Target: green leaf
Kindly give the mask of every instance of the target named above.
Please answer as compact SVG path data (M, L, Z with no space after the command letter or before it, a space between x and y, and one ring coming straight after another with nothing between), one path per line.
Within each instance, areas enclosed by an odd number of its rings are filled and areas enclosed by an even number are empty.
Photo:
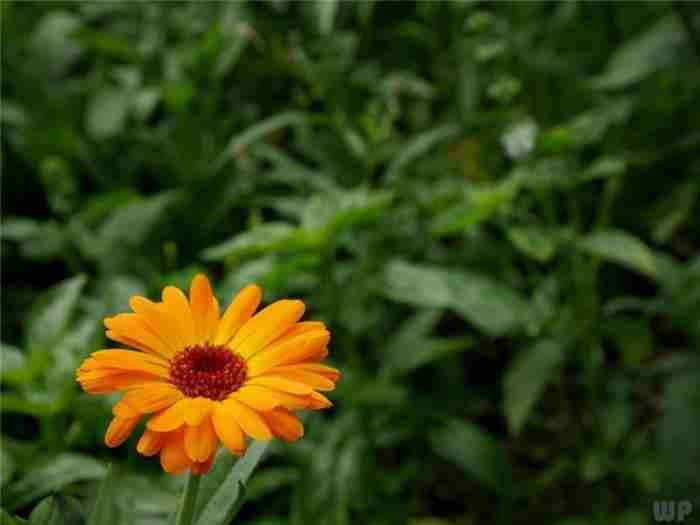
M8 345L4 343L0 343L0 363L2 363L0 370L0 376L3 381L14 384L21 384L30 380L32 376L27 369L27 360L23 352L19 349L13 346Z
M459 127L452 124L434 128L418 135L409 141L399 152L386 169L386 179L390 181L398 177L406 166L415 160L428 152L439 144L456 136L459 131Z
M655 207L652 236L656 243L665 243L669 241L677 230L692 217L692 210L696 206L700 192L700 183L696 180L691 180L686 183L678 186L669 194L663 196Z
M337 397L343 400L352 406L363 406L375 408L382 407L398 407L405 403L410 395L408 389L401 385L389 381L375 380L373 381L365 380L349 383L341 384L337 392Z
M555 377L563 360L564 354L560 342L552 340L543 340L533 346L522 351L508 368L504 378L504 410L510 431L515 435L519 433L536 403L542 394L547 384Z
M3 220L0 232L0 238L11 241L22 242L34 238L41 233L43 225L37 220L21 217L16 217L12 218L7 218Z
M143 59L142 52L128 40L117 36L115 34L104 31L83 29L75 35L75 41L80 43L81 47L84 49L93 51L105 58L111 58L121 62L137 62Z
M257 159L268 162L272 165L272 171L267 175L275 180L293 187L300 188L308 187L321 192L328 193L338 190L337 184L329 175L312 169L287 154L279 149L263 142L255 145L255 148L251 148L250 154Z
M2 441L0 441L0 488L11 480L15 470L15 462L12 455Z
M446 338L428 337L440 315L439 311L428 310L419 312L407 320L390 340L384 351L383 367L390 373L406 373L447 356L472 348L474 344L473 338L465 337Z
M53 496L49 496L40 502L33 510L29 518L30 525L64 525L64 521L57 503L56 501L57 497Z
M60 399L51 399L46 391L41 391L23 395L6 393L0 394L0 404L4 412L11 413L22 413L39 417L53 415L61 411L63 404Z
M140 247L164 215L169 206L177 199L177 193L166 191L119 207L107 217L97 233L101 248L98 256L111 256L127 247Z
M510 492L512 481L512 471L506 455L503 449L494 438L471 423L453 419L443 426L432 432L429 437L432 447L436 454L460 467L473 478L494 491L506 494Z
M616 263L646 275L652 278L656 278L656 266L654 254L642 241L626 232L621 230L602 230L591 233L578 241L579 248L604 260Z
M233 518L242 503L243 488L261 459L270 442L254 441L248 448L244 456L239 459L228 472L222 482L216 487L200 487L198 499L198 507L201 506L201 512L196 515L197 525L227 525Z
M471 121L475 116L479 104L481 92L480 91L480 85L479 70L473 61L465 57L461 61L457 81L457 105L463 120Z
M526 305L524 298L514 290L506 285L489 277L472 272L451 270L425 265L418 265L399 260L394 260L386 266L384 294L392 299L417 306L435 308L450 308L491 336L502 335L521 326Z
M206 249L202 253L202 257L206 260L219 260L227 258L243 258L264 255L284 251L299 249L312 244L311 240L306 236L304 231L287 223L277 222L268 222L241 233L229 240Z
M80 223L84 224L89 227L96 226L117 209L127 205L137 199L138 195L132 190L126 188L117 190L94 194L86 197L83 205L76 217Z
M57 10L52 10L43 16L32 36L31 43L37 54L46 63L49 72L55 75L60 74L81 55L81 47L71 37L81 28L81 21L77 15L67 11Z
M4 509L0 508L0 525L18 525L19 522L13 518L10 514L7 513ZM25 523L24 520L23 523Z
M200 483L197 500L195 506L195 517L199 516L204 508L208 503L221 485L224 483L227 477L235 466L239 458L224 448L220 448L215 457L212 468L209 473L203 477Z
M440 268L413 264L402 260L392 260L385 269L385 283L384 294L396 301L411 304L416 306L432 308L449 308L452 304L453 294L449 285L448 272Z
M378 191L362 187L351 191L335 192L328 194L317 194L310 198L301 216L301 227L308 232L309 238L318 239L318 244L325 244L335 235L354 225L370 223L378 218L390 205L392 201L392 193L385 191Z
M189 79L173 80L163 84L160 91L161 97L166 107L170 110L177 113L184 113L187 109L195 94L195 87Z
M633 426L634 420L634 403L632 398L633 382L624 377L612 378L607 388L608 394L608 398L603 408L598 413L602 435L608 447L615 447L628 433Z
M29 521L29 525L83 525L85 521L82 515L82 511L79 503L76 499L59 494L48 497L42 500L33 510L30 515Z
M642 34L626 42L616 50L609 60L602 75L595 79L593 83L597 89L617 89L625 87L642 80L655 72L672 64L678 60L679 50L685 39L685 32L676 15L668 15Z
M316 0L315 6L316 8L318 19L318 27L321 35L328 35L332 32L335 18L338 8L338 0Z
M501 281L486 276L471 272L452 272L448 280L452 295L452 307L455 311L482 331L491 336L499 336L514 331L522 326L527 310L527 304L523 297L513 289Z
M228 34L230 40L221 52L216 61L214 72L216 77L222 78L231 73L243 54L249 43L250 39L244 32L238 31L234 31Z
M537 136L537 151L543 154L559 154L567 152L574 148L581 148L601 142L612 126L625 124L633 113L637 98L629 96L618 96L604 104L576 116L564 124L550 129ZM605 168L599 171L600 175L584 172L572 177L570 171L565 171L562 176L554 178L561 186L568 187L596 178L606 172L609 173L620 168L619 161L612 164L607 161L596 169ZM547 164L557 159L540 159L537 164L543 163Z
M115 136L121 133L125 127L128 111L131 102L128 93L122 89L112 88L106 88L95 95L88 105L85 125L88 132L91 137L96 140L104 140Z
M142 468L133 470L133 475L121 469L110 490L110 497L113 504L114 518L120 525L133 524L159 523L163 524L167 523L167 518L177 507L179 499L179 494L173 487L173 479L165 476L155 479L151 476L145 476Z
M257 123L241 133L232 137L224 150L214 164L213 171L217 172L232 158L239 155L243 149L273 132L286 127L304 124L309 120L307 114L296 112L284 112L271 117Z
M59 258L63 255L66 248L67 237L65 228L54 221L48 221L41 224L41 229L39 233L28 238L22 241L20 251L22 256L31 260L47 261L52 259Z
M619 316L605 319L601 327L601 333L613 341L620 352L622 357L622 364L626 367L638 369L653 353L654 343L653 335L648 320L639 318Z
M130 101L130 108L135 118L141 121L145 121L149 119L161 99L161 92L155 88L144 88L134 94Z
M26 329L27 337L27 348L32 351L36 349L49 350L64 334L76 309L83 289L87 281L86 276L81 275L69 279L53 287L37 301L33 307Z
M296 468L281 467L276 468L268 468L260 472L250 480L247 487L246 494L246 501L252 501L263 497L283 487L291 485L300 478L299 473Z
M381 213L387 210L392 202L393 194L388 191L371 190L366 188L360 188L356 190L343 193L339 199L337 212L332 218L327 227L331 234L336 233L357 224L363 224L374 221L381 216Z
M517 170L508 177L496 184L471 188L464 203L453 207L438 215L433 221L430 228L433 235L439 236L466 232L478 225L487 221L503 210L508 208L518 194L524 175L523 171Z
M552 232L539 227L514 227L507 229L507 236L514 246L524 254L540 262L546 262L552 258L556 251L558 238Z
M50 492L57 491L70 484L79 481L102 479L106 473L105 467L99 462L91 457L72 453L63 453L52 457L49 461L32 469L21 479L7 487L4 498L6 508L13 511Z
M87 525L108 525L111 523L116 523L116 516L114 506L114 492L113 490L115 481L114 476L114 469L111 463L109 464L104 478L100 484L96 501L88 517Z
M394 360L393 364L395 369L403 373L409 372L452 355L474 348L475 344L474 339L470 337L453 337L449 338L428 338L419 345L420 341L416 341L411 346L407 348L402 358Z
M603 449L594 448L587 451L584 456L580 467L580 474L582 479L588 483L593 483L601 481L609 473L611 460L610 455L607 451Z
M137 278L129 276L113 276L107 280L101 282L98 289L98 293L103 302L105 311L112 312L124 311L129 309L129 300L131 296L138 295L145 296L147 288L143 281Z
M664 406L664 413L659 431L662 475L662 491L664 495L680 499L695 498L700 491L700 480L698 476L698 462L700 458L700 442L697 438L700 433L700 371L696 368L680 374L670 380L665 388L663 400Z
M625 158L621 157L606 156L598 159L582 172L576 176L575 181L578 184L600 179L604 179L621 175L625 173L627 169L627 162Z

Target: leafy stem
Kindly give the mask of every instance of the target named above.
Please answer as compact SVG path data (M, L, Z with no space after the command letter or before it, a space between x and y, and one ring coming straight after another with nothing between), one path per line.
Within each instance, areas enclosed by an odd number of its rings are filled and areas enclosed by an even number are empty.
M193 522L195 505L200 481L200 475L196 475L191 472L189 472L187 482L182 497L180 507L177 514L176 525L191 525Z

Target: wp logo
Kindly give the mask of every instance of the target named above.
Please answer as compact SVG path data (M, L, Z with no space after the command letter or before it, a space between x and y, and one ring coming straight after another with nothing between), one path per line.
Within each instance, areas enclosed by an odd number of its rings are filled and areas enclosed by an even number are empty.
M686 500L680 501L667 500L667 501L662 500L653 502L653 514L655 522L672 522L681 523L692 513L693 507L692 503Z

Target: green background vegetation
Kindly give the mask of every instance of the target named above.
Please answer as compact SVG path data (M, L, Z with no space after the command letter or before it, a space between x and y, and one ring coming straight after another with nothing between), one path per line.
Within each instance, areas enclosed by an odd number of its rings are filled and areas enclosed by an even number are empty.
M2 508L25 518L44 496L58 493L34 513L39 524L52 503L67 523L79 523L78 513L92 506L107 463L112 461L111 510L99 523L166 524L183 480L163 476L156 461L136 456L133 441L113 451L101 443L114 398L86 396L74 382L74 369L88 353L106 345L101 318L125 310L131 294L155 296L166 283L185 287L198 270L211 276L221 303L249 281L263 286L265 303L284 296L302 297L311 318L322 319L333 329L332 362L344 371L330 411L305 417L307 435L296 445L273 444L245 490L247 499L237 522L253 525L371 524L462 525L481 523L644 524L652 518L652 499L696 499L695 519L700 518L700 220L700 52L698 5L693 3L255 2L2 3L2 213Z

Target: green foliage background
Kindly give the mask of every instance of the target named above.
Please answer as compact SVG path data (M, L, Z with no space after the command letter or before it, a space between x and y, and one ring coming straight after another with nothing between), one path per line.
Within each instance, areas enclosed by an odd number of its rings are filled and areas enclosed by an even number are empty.
M332 361L344 371L331 411L306 417L307 436L293 447L275 443L245 489L247 501L236 522L259 525L364 524L456 525L477 523L648 524L654 499L694 499L700 518L700 234L697 203L700 192L700 11L694 3L478 2L280 2L2 2L2 273L2 508L25 518L45 495L60 494L38 506L31 523L49 523L52 507L69 524L93 504L107 461L115 465L109 485L115 503L101 523L165 524L182 481L162 475L156 461L137 457L132 443L111 451L101 443L113 400L82 395L73 379L75 368L88 353L106 345L100 319L125 309L132 293L156 295L166 283L185 287L197 271L211 275L222 303L249 281L263 285L266 302L289 295L305 299L310 318L323 319L333 331Z

